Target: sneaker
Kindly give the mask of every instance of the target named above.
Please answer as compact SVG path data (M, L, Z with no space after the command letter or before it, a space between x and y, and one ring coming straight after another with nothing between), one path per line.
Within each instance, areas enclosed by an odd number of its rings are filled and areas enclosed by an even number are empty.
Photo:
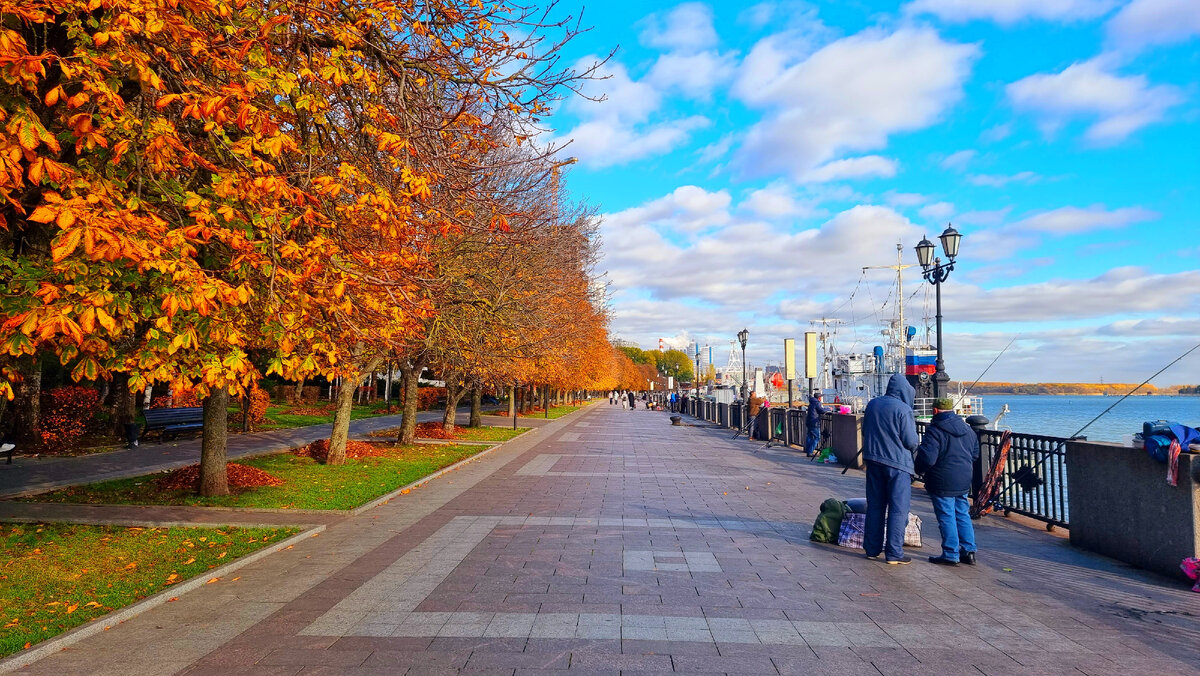
M879 556L879 554L872 555L870 554L864 554L864 558L868 559L869 560L878 560Z
M887 559L886 562L889 565L906 565L912 563L912 558L906 555L898 559Z
M964 552L960 552L960 562L969 565L976 565L976 553L963 551Z
M939 565L952 566L957 566L958 562L949 559L943 556L931 557L933 556L929 557L929 562L935 564Z

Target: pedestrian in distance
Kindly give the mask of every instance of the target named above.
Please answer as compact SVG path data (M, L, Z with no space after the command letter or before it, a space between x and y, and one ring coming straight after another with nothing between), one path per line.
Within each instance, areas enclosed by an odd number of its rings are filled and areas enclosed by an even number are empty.
M884 395L871 400L864 413L862 454L866 467L866 487L867 509L864 532L864 547L867 557L874 559L883 553L888 564L911 564L911 558L905 555L902 548L910 508L912 478L915 472L913 454L918 445L913 406L915 391L902 375L894 374L890 379Z
M635 393L632 391L628 391L628 396L629 410L635 410Z
M814 456L819 450L821 431L821 416L828 411L821 404L822 396L820 392L814 392L810 395L806 417L806 430L805 451L808 456Z
M969 513L970 504L966 497L971 484L974 465L980 454L979 439L974 430L955 412L952 399L943 397L935 400L933 417L927 426L915 457L915 471L924 477L925 488L931 499L942 539L942 555L928 558L931 563L942 565L956 565L960 562L972 565L976 562L976 546L973 527Z
M623 410L628 410L628 399L627 399L624 391L618 391L617 398Z

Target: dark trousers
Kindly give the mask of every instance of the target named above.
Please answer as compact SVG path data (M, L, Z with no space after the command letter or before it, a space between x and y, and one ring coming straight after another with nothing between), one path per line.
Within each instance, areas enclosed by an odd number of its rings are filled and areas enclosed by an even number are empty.
M810 455L818 452L821 434L820 421L815 424L807 427L805 446L805 451Z
M865 521L864 548L868 555L876 556L883 552L888 560L902 559L904 534L908 519L911 495L911 475L904 471L870 461L866 465L866 486L867 512ZM885 522L886 526L886 544L885 539Z

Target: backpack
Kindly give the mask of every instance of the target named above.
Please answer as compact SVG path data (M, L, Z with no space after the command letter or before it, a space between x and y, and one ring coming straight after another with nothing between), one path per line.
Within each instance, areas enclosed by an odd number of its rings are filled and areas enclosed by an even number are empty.
M835 498L826 499L821 505L819 515L815 520L810 537L811 541L833 544L837 544L842 521L849 509L845 502Z

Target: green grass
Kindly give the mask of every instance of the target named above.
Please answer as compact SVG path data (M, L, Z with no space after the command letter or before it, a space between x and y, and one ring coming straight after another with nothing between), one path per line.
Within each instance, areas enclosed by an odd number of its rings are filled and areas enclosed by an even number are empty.
M547 417L551 419L559 418L578 410L584 406L577 406L564 405L560 406L554 406L549 409L549 415L540 410L532 413L522 413L517 417L530 418L540 418ZM488 412L487 415L500 416L508 416L507 408Z
M265 423L255 427L260 430L267 430L293 428L332 423L335 415L332 411L318 415L304 415L289 413L291 407L281 406L272 406L267 409ZM378 406L356 406L351 409L351 420L374 417L387 414L386 409ZM399 412L399 408L393 407L393 413Z
M30 497L26 501L63 503L222 506L228 507L343 510L351 509L486 449L480 446L418 444L411 446L396 446L396 455L350 459L342 466L325 466L309 458L286 453L239 460L238 463L258 468L284 481L283 485L249 489L227 496L202 498L191 491L161 489L152 481L161 474L106 481L78 487L72 487Z
M521 435L532 428L521 428L513 429L509 427L485 427L474 428L460 427L456 428L456 435L460 440L469 441L477 441L500 442L507 441Z
M135 528L65 524L0 524L0 657L20 651L28 644L35 644L163 590L300 531L293 528Z

